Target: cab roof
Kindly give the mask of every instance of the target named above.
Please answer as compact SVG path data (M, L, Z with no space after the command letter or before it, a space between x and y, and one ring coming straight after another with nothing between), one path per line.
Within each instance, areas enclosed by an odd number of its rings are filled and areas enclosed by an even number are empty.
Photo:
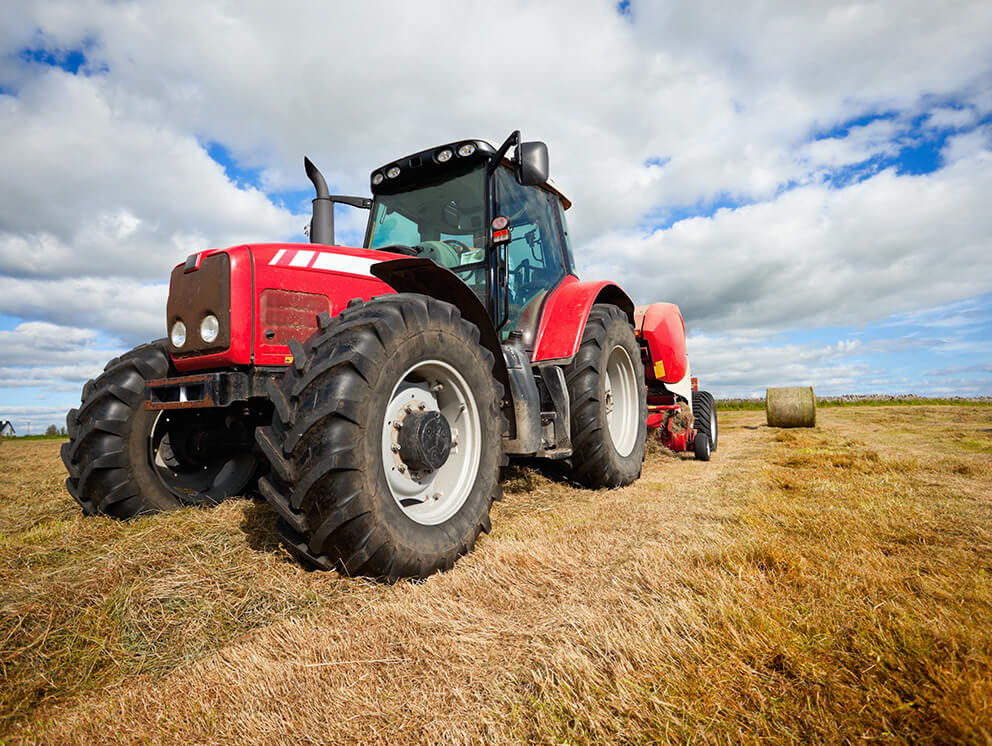
M442 173L446 163L450 161L459 162L465 157L473 160L488 159L496 155L500 146L486 139L465 139L443 144L414 153L389 162L370 173L371 193L389 193L394 183L397 188L410 182L406 179L400 178L410 171L428 166L431 172ZM559 197L565 210L570 209L572 202L553 180L549 178L540 186ZM459 148L468 144L473 144L476 150L468 156L455 155ZM437 161L437 154L445 150L451 150L453 155L444 163ZM388 172L395 167L400 169L396 177L388 178ZM503 164L512 167L512 161L504 155ZM379 183L374 182L378 173L381 177Z

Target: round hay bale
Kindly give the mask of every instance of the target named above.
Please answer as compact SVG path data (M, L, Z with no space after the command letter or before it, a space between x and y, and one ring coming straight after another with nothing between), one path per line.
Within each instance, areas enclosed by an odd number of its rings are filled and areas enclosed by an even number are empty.
M816 399L812 386L807 387L790 387L766 388L766 416L768 426L781 428L798 427L815 427Z

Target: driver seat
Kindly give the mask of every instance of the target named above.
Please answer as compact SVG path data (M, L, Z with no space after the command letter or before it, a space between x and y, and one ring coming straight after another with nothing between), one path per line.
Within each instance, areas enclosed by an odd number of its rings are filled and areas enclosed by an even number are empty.
M440 265L450 269L460 266L460 257L454 248L442 241L423 241L418 245L422 250L420 256L432 259Z

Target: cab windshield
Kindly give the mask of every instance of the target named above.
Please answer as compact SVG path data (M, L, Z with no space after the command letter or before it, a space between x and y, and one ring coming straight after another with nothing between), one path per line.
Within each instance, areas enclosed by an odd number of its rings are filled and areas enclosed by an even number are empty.
M486 242L485 219L485 164L480 164L470 171L413 187L395 194L377 194L374 200L367 248L380 250L399 245L412 248L418 256L431 259L455 272L484 300L486 296L485 246Z

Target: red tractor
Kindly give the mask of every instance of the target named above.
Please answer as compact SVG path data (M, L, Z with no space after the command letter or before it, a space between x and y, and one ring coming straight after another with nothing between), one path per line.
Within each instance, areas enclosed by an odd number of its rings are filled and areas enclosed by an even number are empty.
M62 447L68 490L86 512L124 518L257 492L279 513L278 530L297 557L315 567L380 578L421 577L452 566L490 526L490 503L499 496L499 468L515 457L566 459L572 479L590 488L619 487L639 478L649 426L667 446L707 459L718 438L713 398L691 385L683 321L676 305L660 303L638 308L616 283L578 281L565 220L570 201L548 178L548 147L513 134L499 147L481 140L458 141L401 158L371 172L371 199L330 195L320 171L306 158L305 167L316 189L308 244L255 244L194 253L172 271L167 311L168 338L145 344L108 363L103 374L83 387L81 406L67 414L70 441ZM334 202L371 210L362 249L334 245Z

